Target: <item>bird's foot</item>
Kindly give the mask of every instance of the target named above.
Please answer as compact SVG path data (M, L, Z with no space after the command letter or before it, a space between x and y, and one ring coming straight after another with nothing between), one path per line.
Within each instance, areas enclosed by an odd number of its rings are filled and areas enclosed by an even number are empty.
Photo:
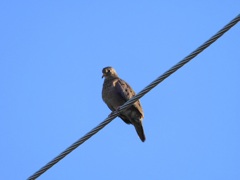
M120 105L119 108L118 106L116 110L111 112L108 117L113 115L113 114L118 112L120 108Z

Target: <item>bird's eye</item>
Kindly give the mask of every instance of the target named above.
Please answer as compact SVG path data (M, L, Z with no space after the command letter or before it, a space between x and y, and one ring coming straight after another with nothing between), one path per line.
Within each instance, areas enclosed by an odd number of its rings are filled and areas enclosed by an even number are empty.
M109 68L107 71L108 72L110 72Z

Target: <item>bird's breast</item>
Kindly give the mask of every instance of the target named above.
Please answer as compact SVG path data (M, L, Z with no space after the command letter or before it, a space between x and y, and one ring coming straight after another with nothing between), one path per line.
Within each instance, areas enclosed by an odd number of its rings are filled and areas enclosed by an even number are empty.
M115 110L125 102L122 98L117 90L116 86L117 80L113 80L111 81L104 81L102 92L102 97L105 103L109 106L113 107Z

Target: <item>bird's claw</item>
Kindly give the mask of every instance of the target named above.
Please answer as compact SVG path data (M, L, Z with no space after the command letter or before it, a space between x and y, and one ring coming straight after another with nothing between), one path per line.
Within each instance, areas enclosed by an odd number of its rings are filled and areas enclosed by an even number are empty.
M109 117L116 113L120 110L120 105L119 108L118 106L116 110L111 112L108 117Z

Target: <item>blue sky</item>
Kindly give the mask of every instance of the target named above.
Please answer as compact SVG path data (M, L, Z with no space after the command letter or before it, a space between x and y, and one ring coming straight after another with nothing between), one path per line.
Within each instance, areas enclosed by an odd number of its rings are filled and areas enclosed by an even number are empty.
M1 121L0 132L1 147L0 154L0 179L26 179L107 117L110 111L101 99L102 82L101 71L104 66L113 66L121 78L125 80L138 92L163 73L194 50L239 14L240 2L235 0L221 1L139 1L0 1L1 38L0 43L0 117ZM239 83L240 71L240 43L239 38L240 26L238 23L217 41L189 63L164 81L141 99L145 114L144 127L147 140L143 144L139 139L133 127L127 125L118 118L38 178L44 180L89 179L120 180L124 179L153 180L211 180L240 179L240 130L240 87Z

